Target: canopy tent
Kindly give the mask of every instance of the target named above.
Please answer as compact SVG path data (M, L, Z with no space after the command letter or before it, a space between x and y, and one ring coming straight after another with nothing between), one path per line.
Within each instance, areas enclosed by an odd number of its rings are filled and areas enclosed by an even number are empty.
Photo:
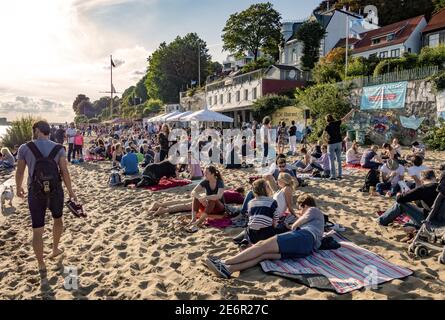
M162 116L157 119L158 122L163 122L168 121L169 118L180 114L183 112L180 111L174 111L172 112Z
M160 114L162 115L158 115L154 117L147 119L146 122L157 122L161 120L157 120L164 116L167 114Z
M183 121L191 121L210 122L234 122L234 119L217 112L210 110L205 107L205 109L195 112L183 118L181 117L182 122Z
M183 118L193 113L193 111L185 111L187 112L183 112L174 116L168 118L166 121L169 122L181 121Z

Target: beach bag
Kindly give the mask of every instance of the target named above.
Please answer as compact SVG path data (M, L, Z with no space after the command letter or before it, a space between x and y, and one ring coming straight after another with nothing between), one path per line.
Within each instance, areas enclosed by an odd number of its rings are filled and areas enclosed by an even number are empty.
M62 145L58 144L53 148L48 157L44 157L33 141L26 144L35 157L36 161L33 172L30 187L32 189L34 197L41 199L48 199L54 197L62 188L61 177L58 165L55 160L55 158L58 153L63 147Z
M369 192L370 187L376 187L376 186L380 181L379 171L378 171L374 169L370 169L365 178L365 182L363 186L360 190L362 192Z
M122 180L120 175L119 172L115 171L114 171L110 174L108 184L111 188L112 187L118 186L122 184Z

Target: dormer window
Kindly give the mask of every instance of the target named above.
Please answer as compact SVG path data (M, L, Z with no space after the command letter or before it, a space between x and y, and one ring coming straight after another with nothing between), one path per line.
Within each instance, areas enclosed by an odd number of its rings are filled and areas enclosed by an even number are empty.
M380 42L380 38L375 38L377 39L372 39L372 45L378 45Z
M387 41L389 42L394 40L395 39L395 35L396 34L392 33L388 35L387 36Z

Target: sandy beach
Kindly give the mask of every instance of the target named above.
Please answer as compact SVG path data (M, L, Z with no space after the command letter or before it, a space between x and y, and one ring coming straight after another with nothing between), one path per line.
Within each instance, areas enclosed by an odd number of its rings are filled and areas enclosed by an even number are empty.
M266 274L258 266L238 274L231 280L220 280L201 263L208 254L236 253L238 249L231 239L240 229L229 228L224 230L207 228L193 234L183 233L177 224L178 214L152 218L146 209L152 202L188 198L193 185L157 192L108 187L106 183L110 166L108 162L69 165L75 188L89 216L86 220L76 218L65 210L65 231L60 243L66 254L57 261L47 261L48 270L47 277L42 280L37 270L31 244L30 220L26 202L14 197L15 210L8 210L0 216L0 299L216 299L220 300L241 299L445 299L445 268L437 262L436 255L422 260L411 258L407 252L407 244L398 241L405 235L400 226L381 227L375 222L376 211L385 209L394 201L357 192L363 183L364 171L350 171L342 181L309 181L309 186L299 190L315 195L320 208L329 215L331 221L344 225L347 229L343 234L357 244L380 255L391 262L414 271L412 276L380 285L377 290L358 290L342 295L316 290L286 279ZM254 169L239 170L224 170L223 176L227 187L248 186L248 177L255 174ZM79 287L76 291L64 289L64 280L66 276L63 272L66 267L77 268ZM426 164L438 168L445 159L445 154L429 152ZM50 253L52 217L47 213L47 227L44 239L46 255Z

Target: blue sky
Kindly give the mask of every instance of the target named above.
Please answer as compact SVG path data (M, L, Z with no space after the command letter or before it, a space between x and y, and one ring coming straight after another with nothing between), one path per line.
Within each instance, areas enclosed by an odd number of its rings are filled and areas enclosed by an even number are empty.
M37 113L51 121L61 121L70 120L73 116L71 105L76 95L80 93L86 94L93 100L102 96L101 91L108 91L109 73L107 66L110 54L123 63L115 71L115 88L121 92L131 85L136 83L147 66L146 60L162 41L169 42L179 35L184 35L189 32L197 32L200 37L206 41L213 59L221 62L227 54L222 52L221 32L230 14L244 10L254 3L258 3L263 1L238 0L43 0L4 0L0 13L0 36L7 49L0 52L0 117L14 118L20 115ZM298 20L307 18L320 1L316 0L278 0L271 1L284 20Z

